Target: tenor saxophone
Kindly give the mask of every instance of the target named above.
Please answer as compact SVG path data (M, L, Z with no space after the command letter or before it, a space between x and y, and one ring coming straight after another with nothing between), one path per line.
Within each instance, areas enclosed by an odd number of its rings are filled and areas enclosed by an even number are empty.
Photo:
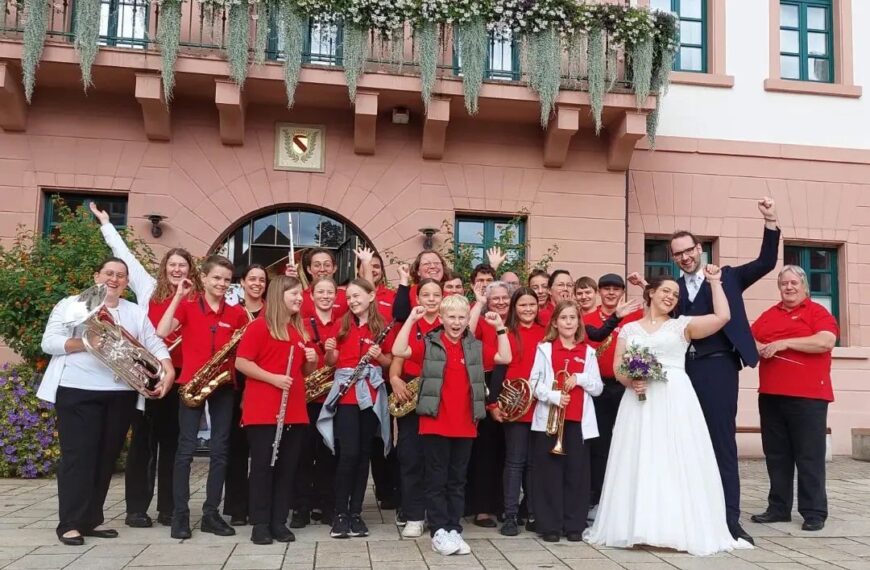
M310 403L329 393L332 387L335 368L334 366L322 366L304 378L306 404Z
M183 404L191 408L196 408L202 406L207 398L220 387L232 381L230 371L222 369L238 344L249 323L235 331L229 341L225 344L196 372L190 382L179 389L179 397Z
M397 418L406 416L416 409L421 383L421 378L417 377L410 380L406 383L406 388L411 392L412 396L406 403L400 403L394 392L388 396L388 408L390 415Z

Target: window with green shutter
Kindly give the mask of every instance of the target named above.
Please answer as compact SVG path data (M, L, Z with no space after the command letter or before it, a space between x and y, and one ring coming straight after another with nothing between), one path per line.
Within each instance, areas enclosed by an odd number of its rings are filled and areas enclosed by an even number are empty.
M525 259L525 221L508 218L491 218L471 216L456 216L454 245L457 256L462 249L468 249L472 254L471 267L486 261L486 249L497 243L503 244L506 240L510 245L506 246L508 261Z
M110 195L52 191L45 193L43 227L43 234L48 235L52 234L59 221L59 214L55 205L54 197L58 197L73 211L80 207L88 208L90 203L96 203L98 207L108 213L112 224L119 230L125 228L127 224L127 197Z
M780 67L782 79L822 82L830 83L834 81L833 29L832 0L782 0L780 4Z
M799 266L807 273L811 299L827 308L839 322L838 254L837 248L807 246L785 245L784 250L784 264Z
M652 9L674 13L679 19L680 27L680 45L675 57L674 70L707 73L707 0L651 0L650 5Z

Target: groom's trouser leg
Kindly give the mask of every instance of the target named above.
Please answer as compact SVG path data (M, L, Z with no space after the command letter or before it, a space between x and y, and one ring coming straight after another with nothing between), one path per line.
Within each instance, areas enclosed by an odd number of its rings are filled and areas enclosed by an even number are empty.
M590 505L595 505L599 503L604 481L607 462L612 439L612 434L621 400L625 391L625 387L613 378L603 378L604 386L602 393L598 396L593 398L599 432L599 437L590 440L589 445L591 476L591 488Z
M686 359L686 369L693 385L703 411L710 435L722 482L726 507L726 519L730 529L738 524L740 515L740 491L736 439L736 419L739 382L738 376L740 367L737 356L712 358Z

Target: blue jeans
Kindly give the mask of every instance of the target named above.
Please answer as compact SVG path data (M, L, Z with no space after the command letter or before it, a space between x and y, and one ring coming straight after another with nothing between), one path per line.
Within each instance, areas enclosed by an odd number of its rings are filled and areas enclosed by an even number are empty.
M504 502L505 516L517 516L519 508L519 498L521 487L526 490L526 494L530 496L532 469L530 447L531 424L519 422L504 422L503 427L505 438L505 462L503 478L504 492ZM530 510L532 504L530 497L526 497Z

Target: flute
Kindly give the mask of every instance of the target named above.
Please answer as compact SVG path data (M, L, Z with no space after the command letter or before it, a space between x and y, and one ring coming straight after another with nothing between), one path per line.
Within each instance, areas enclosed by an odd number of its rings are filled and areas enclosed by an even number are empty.
M270 466L274 468L277 458L279 448L283 433L289 394L289 387L282 390L281 401L278 413L276 417L277 422L275 436L272 445L273 449L271 457ZM285 376L290 376L296 346L292 344L288 359L287 370Z

